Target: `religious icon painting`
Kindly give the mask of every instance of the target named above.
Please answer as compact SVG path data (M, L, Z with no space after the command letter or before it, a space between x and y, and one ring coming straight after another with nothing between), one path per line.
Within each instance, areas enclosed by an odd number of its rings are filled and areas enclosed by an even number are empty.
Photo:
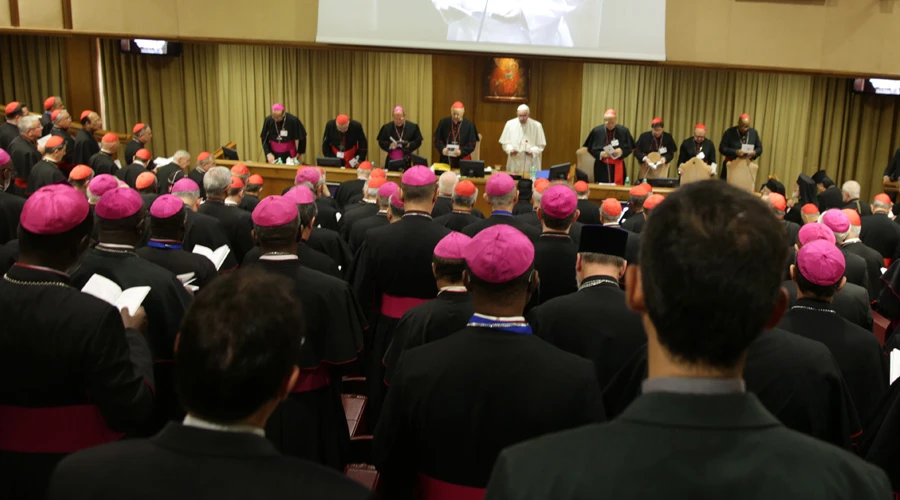
M487 58L485 64L483 78L483 100L491 102L527 103L530 83L530 64L528 60L516 58Z

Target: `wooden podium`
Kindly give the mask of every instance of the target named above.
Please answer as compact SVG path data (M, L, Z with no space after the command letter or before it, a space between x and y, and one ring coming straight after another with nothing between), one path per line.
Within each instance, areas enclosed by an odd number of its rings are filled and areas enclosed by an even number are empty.
M639 171L639 175L638 179L645 179L668 178L668 164L661 164L662 157L659 153L654 151L647 155L647 159L650 163L645 162L641 164ZM655 169L650 167L655 164L659 164Z
M746 158L739 158L728 162L726 167L728 170L727 183L751 193L756 192L757 175L759 166Z
M691 183L705 180L709 180L712 174L711 167L702 160L694 156L692 159L682 164L679 168L681 175L680 185L683 186Z

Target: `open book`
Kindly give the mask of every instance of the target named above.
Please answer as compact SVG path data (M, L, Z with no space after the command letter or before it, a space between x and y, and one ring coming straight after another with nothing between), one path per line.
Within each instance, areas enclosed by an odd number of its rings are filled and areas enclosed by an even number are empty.
M83 287L81 291L98 298L112 305L121 311L123 308L127 308L131 314L135 313L151 290L151 286L140 286L127 289L123 291L116 283L103 276L98 274L94 274Z
M900 375L900 350L894 349L890 352L889 359L889 384L893 384L893 383Z
M206 257L213 263L217 270L219 270L230 252L230 248L226 245L222 245L214 251L209 248L202 245L194 245L193 253L201 255Z
M176 276L185 288L192 292L196 292L200 289L198 286L192 284L196 279L196 272L188 272L190 273L180 274Z

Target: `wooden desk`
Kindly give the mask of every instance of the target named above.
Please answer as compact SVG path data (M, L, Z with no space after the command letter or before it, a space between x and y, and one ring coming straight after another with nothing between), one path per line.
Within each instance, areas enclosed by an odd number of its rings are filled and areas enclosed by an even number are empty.
M261 197L273 194L279 194L286 188L294 185L294 179L298 166L274 165L265 163L247 162L241 162L216 159L216 165L230 168L237 163L242 163L246 165L252 174L261 175L265 180L265 187ZM630 187L624 186L604 186L593 184L590 191L589 199L599 206L604 199L612 197L622 201L627 201ZM327 183L340 183L357 178L356 170L330 167L325 167ZM484 213L490 213L490 207L483 198L484 188L488 177L470 179L480 191L475 206ZM396 172L387 172L388 179L399 184L401 174ZM655 188L654 192L664 196L672 192L673 188Z

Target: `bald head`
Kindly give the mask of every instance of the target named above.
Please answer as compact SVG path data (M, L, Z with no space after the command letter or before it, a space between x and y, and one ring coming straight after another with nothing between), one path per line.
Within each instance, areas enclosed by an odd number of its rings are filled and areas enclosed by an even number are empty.
M751 118L748 114L744 114L740 116L738 123L738 127L741 133L745 133L750 128L751 124Z
M61 129L67 129L71 124L71 117L68 111L63 110L58 113L56 117L53 121L53 125Z
M454 194L454 189L458 181L457 173L451 171L447 171L442 174L439 179L439 195L442 196L450 197Z

